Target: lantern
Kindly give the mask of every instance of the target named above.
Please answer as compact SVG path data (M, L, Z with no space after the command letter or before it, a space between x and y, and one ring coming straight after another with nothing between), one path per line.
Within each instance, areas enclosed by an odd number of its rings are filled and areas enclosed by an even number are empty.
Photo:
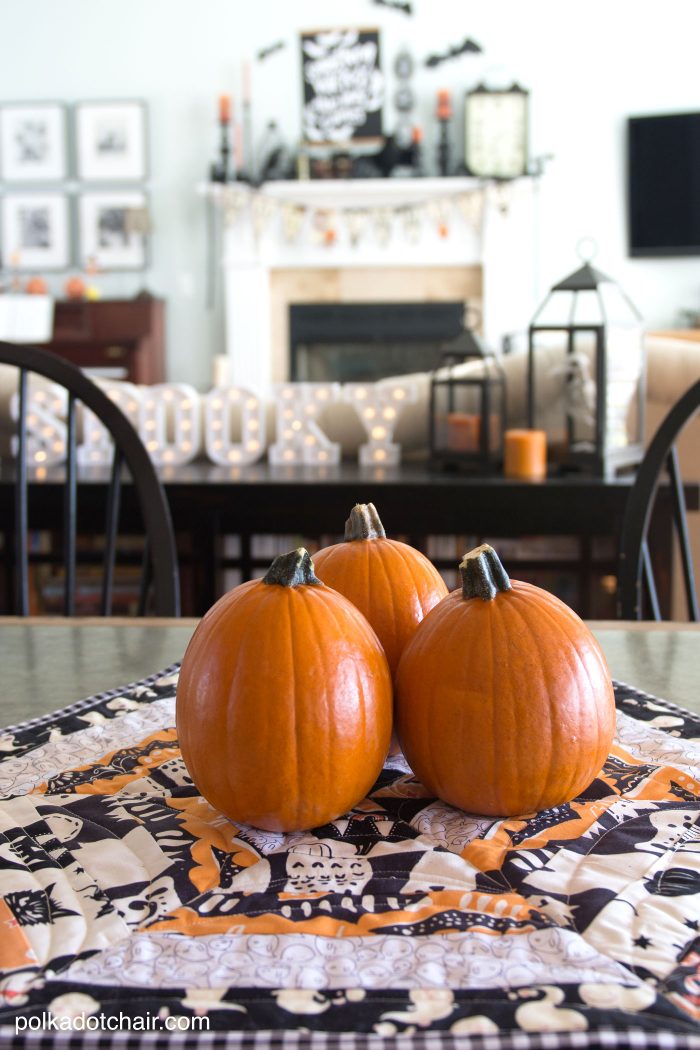
M499 468L503 453L503 435L506 423L505 375L502 366L493 352L484 348L473 331L466 326L462 333L442 350L442 366L430 375L430 456L432 465L463 468L484 473L493 472Z
M550 459L563 468L578 468L602 477L612 477L619 470L640 462L644 449L643 413L645 378L645 359L641 315L620 287L582 256L583 266L553 287L529 325L528 360L528 426L547 430Z

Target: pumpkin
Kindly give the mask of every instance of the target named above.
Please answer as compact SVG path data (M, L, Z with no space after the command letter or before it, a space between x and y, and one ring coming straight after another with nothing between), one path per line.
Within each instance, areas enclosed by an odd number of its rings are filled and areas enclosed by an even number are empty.
M345 596L362 612L376 632L383 646L393 675L396 671L403 648L427 612L448 594L448 589L438 571L422 553L400 541L388 539L374 504L356 504L345 525L344 542L321 549L314 557L316 572L325 583Z
M380 773L392 730L392 685L386 658L374 631L353 604L317 579L308 552L301 548L275 559L264 579L243 583L220 598L199 623L185 653L177 686L176 721L182 756L195 785L210 804L236 822L274 831L305 830L333 820L363 799Z
M25 286L25 290L26 294L35 295L44 295L48 294L48 287L47 283L43 277L37 275L37 276L30 277Z
M64 285L64 291L67 299L72 300L82 300L85 296L85 290L86 286L84 280L78 276L71 276L66 281Z
M484 544L464 556L460 565L462 588L449 594L422 622L404 651L395 681L396 732L409 765L428 790L450 804L473 813L498 816L521 815L565 803L583 791L599 773L608 754L615 726L615 705L611 680L601 648L587 627L569 607L545 590L524 582L510 581L494 549Z

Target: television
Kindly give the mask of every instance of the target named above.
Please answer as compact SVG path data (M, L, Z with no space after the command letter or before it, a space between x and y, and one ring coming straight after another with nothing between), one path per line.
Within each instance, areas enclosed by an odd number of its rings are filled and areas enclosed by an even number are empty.
M628 250L631 257L677 256L700 255L700 111L629 117L627 129L627 194Z

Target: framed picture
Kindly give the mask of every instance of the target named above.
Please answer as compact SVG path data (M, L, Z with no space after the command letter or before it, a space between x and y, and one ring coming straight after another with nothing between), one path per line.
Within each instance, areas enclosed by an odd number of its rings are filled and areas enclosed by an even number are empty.
M58 181L67 177L66 111L64 106L58 103L28 103L7 104L0 106L0 178L7 181Z
M112 190L101 192L86 192L79 196L78 214L79 224L79 264L84 267L91 264L102 270L126 270L143 269L147 262L147 243L150 226L147 197L142 190Z
M64 193L7 193L2 200L2 256L5 266L19 271L42 271L66 269L70 264L70 229L68 199Z
M77 165L77 176L85 180L134 181L143 180L147 174L146 153L146 111L144 103L137 101L82 102L75 105L75 118Z
M382 134L382 108L384 100L385 84L380 58L380 34L378 29L339 28L304 32L300 36L303 101L303 132L305 141L310 144L340 144L380 141Z
M465 165L468 173L476 177L510 179L520 177L527 172L529 158L528 141L528 115L529 93L515 83L510 87L503 89L491 89L481 84L467 92L465 99Z

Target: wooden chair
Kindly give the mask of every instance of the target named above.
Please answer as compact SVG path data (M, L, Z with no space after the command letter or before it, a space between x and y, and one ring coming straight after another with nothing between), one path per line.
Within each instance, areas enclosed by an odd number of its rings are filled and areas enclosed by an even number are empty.
M144 444L129 420L98 385L78 368L49 351L29 346L0 342L0 363L18 368L18 404L14 495L14 603L16 615L29 615L29 532L30 526L28 492L27 420L29 399L28 376L33 373L67 390L67 436L62 528L63 614L76 616L76 587L78 500L76 445L79 403L94 413L110 434L114 444L114 454L105 509L104 546L101 552L100 615L111 615L113 607L120 499L124 468L128 469L142 514L145 538L138 604L139 614L146 613L149 589L152 593L152 612L159 616L178 616L180 612L178 562L170 511L164 491Z
M686 506L676 447L677 438L686 425L700 409L700 380L692 385L670 410L659 426L642 460L627 503L621 534L618 579L618 616L623 619L642 620L645 597L653 620L662 620L647 539L657 489L665 470L670 484L674 524L678 539L688 615L691 621L697 622L700 618L688 529Z

